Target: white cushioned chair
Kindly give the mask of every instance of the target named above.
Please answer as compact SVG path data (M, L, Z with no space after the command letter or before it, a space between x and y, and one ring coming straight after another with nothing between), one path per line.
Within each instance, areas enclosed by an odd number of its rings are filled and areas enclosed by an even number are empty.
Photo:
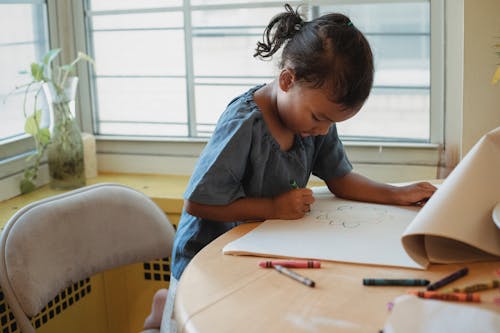
M20 328L22 333L35 333L29 318L39 313L41 309L61 291L72 284L102 271L120 266L163 258L170 255L174 236L174 230L164 212L147 196L131 188L115 184L99 184L82 188L32 203L21 209L8 221L0 237L0 284L8 304Z

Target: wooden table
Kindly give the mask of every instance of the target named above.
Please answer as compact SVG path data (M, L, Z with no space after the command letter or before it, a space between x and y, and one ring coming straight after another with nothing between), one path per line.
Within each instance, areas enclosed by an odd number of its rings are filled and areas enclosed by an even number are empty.
M396 297L416 287L368 287L362 285L362 278L367 277L406 278L424 278L435 281L465 266L469 267L469 274L448 286L461 286L494 278L494 270L500 268L500 261L468 264L433 265L427 270L422 270L331 262L322 262L322 269L294 269L299 273L310 278L316 282L316 288L307 287L279 273L273 269L263 269L258 266L258 262L264 259L259 257L223 255L221 250L225 245L255 228L259 223L250 223L234 228L214 241L202 250L187 267L178 285L175 303L175 316L178 326L178 332L218 332L288 332L379 332L383 327L388 315L387 304ZM500 313L500 307L492 304L482 303L471 305L491 309ZM492 298L500 295L498 290L482 291L483 298Z

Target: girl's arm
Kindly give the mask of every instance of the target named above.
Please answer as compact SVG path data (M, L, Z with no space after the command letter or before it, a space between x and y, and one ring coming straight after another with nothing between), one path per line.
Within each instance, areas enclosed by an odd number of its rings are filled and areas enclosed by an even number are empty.
M385 204L408 205L422 205L436 191L436 187L427 182L421 182L403 186L394 186L382 183L376 182L354 172L351 172L340 178L332 178L326 182L328 187L333 194L339 197L347 199L361 201Z
M210 205L200 204L189 200L185 200L185 208L188 213L195 216L216 221L228 222L237 221L256 221L268 219L297 219L303 217L310 209L310 205L314 202L314 198L310 189L304 188L291 190L273 198L242 198L226 205Z

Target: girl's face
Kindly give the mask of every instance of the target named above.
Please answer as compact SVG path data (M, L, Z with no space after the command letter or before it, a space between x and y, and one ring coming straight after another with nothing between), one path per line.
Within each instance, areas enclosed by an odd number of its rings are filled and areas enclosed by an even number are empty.
M327 94L322 88L310 88L295 81L294 76L292 71L288 69L283 69L280 75L278 85L277 106L279 118L289 130L304 137L322 135L326 135L332 124L346 120L354 116L360 109L347 109L341 105L333 102L327 98Z

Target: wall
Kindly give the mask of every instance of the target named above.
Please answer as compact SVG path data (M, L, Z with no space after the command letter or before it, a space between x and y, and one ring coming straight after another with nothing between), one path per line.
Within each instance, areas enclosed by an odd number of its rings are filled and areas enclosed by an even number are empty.
M489 83L497 65L500 61L494 53L493 43L500 41L494 37L500 35L500 0L446 0L446 69L445 144L446 148L442 157L442 167L438 176L445 178L449 173L479 139L484 134L500 125L500 85L494 86Z
M463 157L481 137L485 133L500 126L500 85L492 86L491 81L497 63L500 63L500 58L496 56L493 44L500 42L500 0L464 0L464 37L463 105L461 155Z

